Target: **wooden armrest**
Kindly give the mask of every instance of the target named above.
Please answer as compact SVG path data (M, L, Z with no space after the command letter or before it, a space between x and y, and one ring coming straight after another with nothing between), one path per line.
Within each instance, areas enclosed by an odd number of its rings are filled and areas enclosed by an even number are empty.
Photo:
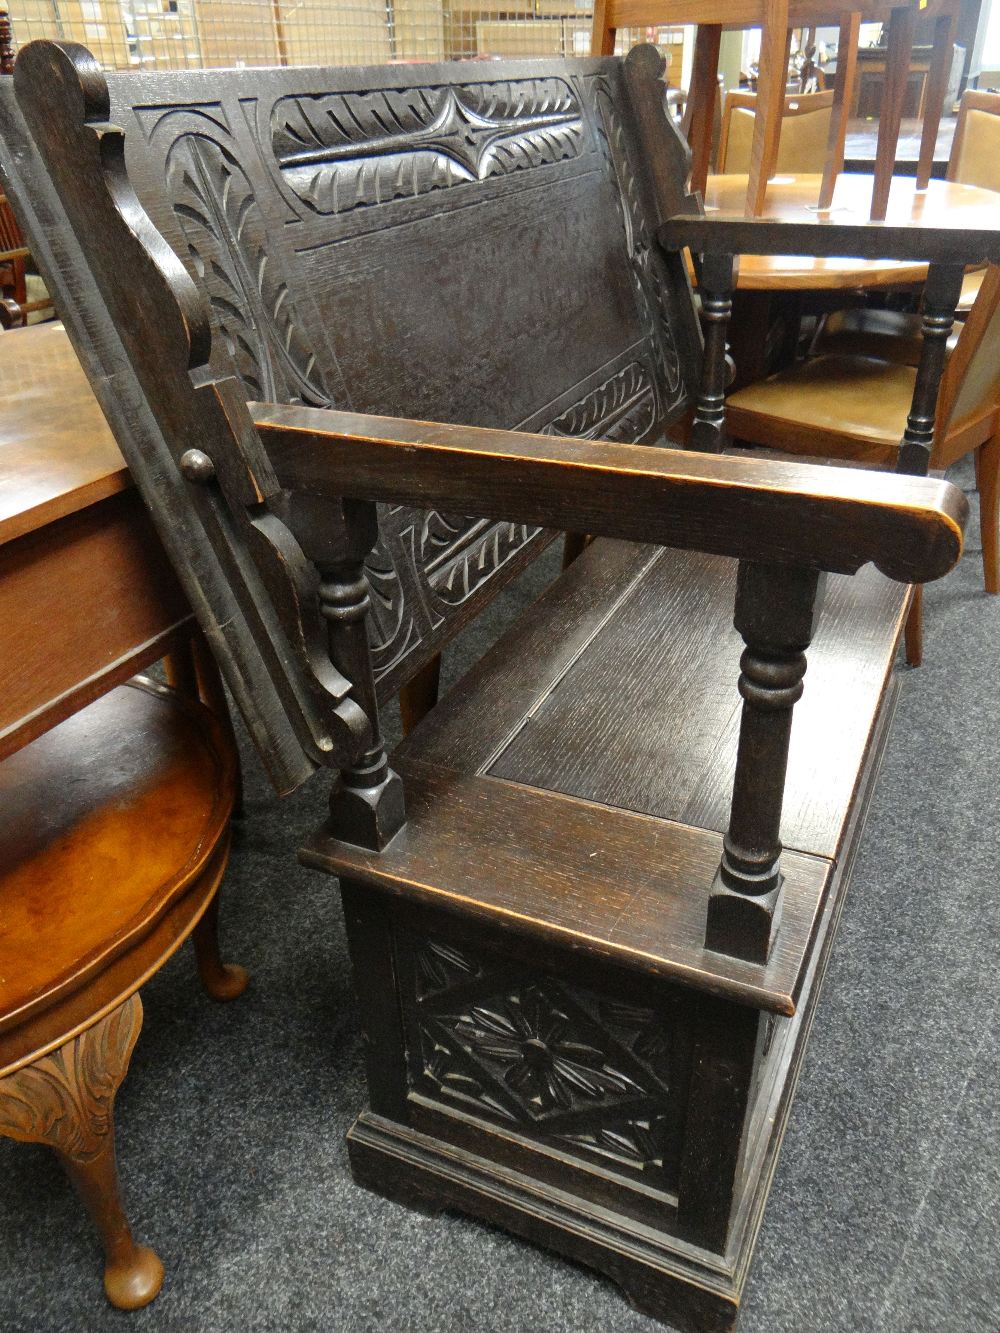
M675 216L660 223L656 235L663 248L672 251L688 248L700 254L798 255L820 257L855 257L873 259L893 259L964 266L1000 262L1000 230L962 228L959 213L954 227L885 224L880 222L847 223L819 215L807 221L790 221L715 214L707 217Z
M943 576L959 559L968 506L962 491L941 480L762 459L748 458L360 415L299 406L251 404L251 412L280 483L289 492L397 502L767 562L798 564L826 571L852 573L870 561L889 577L904 582L924 582Z

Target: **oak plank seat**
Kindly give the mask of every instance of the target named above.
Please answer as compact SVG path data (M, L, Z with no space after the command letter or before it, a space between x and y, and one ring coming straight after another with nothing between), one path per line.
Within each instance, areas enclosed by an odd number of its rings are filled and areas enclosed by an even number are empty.
M794 1014L813 936L854 812L874 733L885 727L898 684L891 674L909 591L873 570L832 581L793 728L782 828L787 902L781 941L763 970L705 949L702 908L688 893L689 884L713 875L728 821L740 719L740 699L735 686L743 644L732 623L736 562L599 539L495 646L392 755L408 794L410 820L381 855L336 842L320 829L301 852L305 863L338 870L361 883L437 905L455 904L500 926L514 920L544 936L586 935L589 948L662 977L752 1002L776 1013ZM840 632L849 623L862 638L863 651L846 661ZM474 860L441 853L464 845L477 848Z
M785 225L708 223L684 189L687 157L665 115L660 59L647 47L628 58L373 70L283 70L107 76L83 49L38 42L21 52L12 93L0 87L4 178L93 385L279 791L331 769L330 817L303 855L339 878L367 1046L370 1102L350 1134L351 1167L360 1182L431 1210L455 1205L585 1261L617 1280L641 1308L690 1328L727 1329L735 1316L894 693L891 664L911 584L943 576L960 555L965 499L944 481L726 455L723 413L726 295L715 253L784 253ZM507 533L526 560L553 529L599 537L457 693L413 731L393 768L380 733L379 702L497 590L511 566L489 554ZM871 233L890 258L1000 258L996 235L882 228ZM704 253L704 354L681 251ZM816 230L841 255L858 242L858 228ZM689 417L691 450L656 445Z

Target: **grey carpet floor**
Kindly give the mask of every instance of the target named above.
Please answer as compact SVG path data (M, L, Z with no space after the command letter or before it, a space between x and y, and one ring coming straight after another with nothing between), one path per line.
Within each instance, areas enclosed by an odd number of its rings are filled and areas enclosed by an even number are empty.
M220 1007L202 996L187 948L144 988L145 1026L117 1105L120 1165L135 1229L158 1248L168 1270L163 1292L148 1310L126 1317L103 1305L96 1244L65 1180L45 1150L0 1140L0 1329L4 1331L278 1329L488 1331L652 1330L660 1326L632 1311L612 1284L491 1228L452 1215L426 1219L359 1189L349 1175L343 1136L364 1099L361 1049L335 883L296 864L295 847L322 814L322 780L285 804L273 800L254 759L247 754L248 803L225 884L224 953L251 968L252 985L240 1002ZM1000 777L1000 601L983 594L977 528L958 572L927 591L927 664L906 679L748 1285L741 1333L982 1332L998 1328L998 1103L1000 1064L996 1039ZM448 657L448 685L555 572L551 552Z

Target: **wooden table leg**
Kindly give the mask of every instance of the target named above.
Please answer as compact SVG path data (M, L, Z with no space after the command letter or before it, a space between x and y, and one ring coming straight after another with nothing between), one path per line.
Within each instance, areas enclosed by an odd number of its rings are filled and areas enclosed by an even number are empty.
M224 1002L237 998L245 991L249 978L247 971L241 965L224 963L220 952L218 930L221 889L217 889L191 935L200 979L206 992L211 998Z
M927 189L931 175L938 134L951 66L955 15L945 15L936 20L931 62L925 88L925 108L917 172L917 190Z
M729 391L733 392L749 384L756 382L793 361L798 344L805 294L798 291L737 290L734 294L732 315L729 326L729 349L735 368L735 375Z
M831 207L837 179L843 168L848 121L855 87L861 14L856 12L844 16L840 26L837 53L837 67L834 86L834 98L823 178L818 204L819 209L827 209Z
M912 51L915 11L910 8L896 8L891 11L888 39L885 88L879 122L871 213L871 221L885 220L895 162L904 101Z
M722 28L717 24L701 24L697 27L692 72L682 131L688 140L692 155L689 190L704 195L710 163L715 106L718 95L718 64Z
M104 1284L109 1301L120 1309L137 1309L149 1303L159 1292L164 1276L162 1263L153 1250L135 1243L121 1202L114 1147L113 1104L142 1024L142 1005L137 993L111 1012L52 1052L0 1079L0 1133L21 1141L43 1143L54 1149L88 1210L104 1245L106 1260Z

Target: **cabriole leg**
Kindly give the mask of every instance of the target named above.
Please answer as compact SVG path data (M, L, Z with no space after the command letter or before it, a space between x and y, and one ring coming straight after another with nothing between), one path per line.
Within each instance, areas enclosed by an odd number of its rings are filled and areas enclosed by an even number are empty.
M220 891L216 890L192 934L192 941L201 982L207 994L217 1001L228 1001L238 997L245 991L249 978L247 971L239 965L224 963L221 958L218 933L218 925L220 905Z
M153 1300L163 1283L163 1265L153 1250L135 1243L120 1198L114 1143L113 1104L141 1027L143 1006L136 993L116 1009L59 1048L0 1080L0 1133L25 1142L39 1142L53 1148L82 1199L100 1235L105 1251L104 1289L111 1303L122 1309L138 1309Z

